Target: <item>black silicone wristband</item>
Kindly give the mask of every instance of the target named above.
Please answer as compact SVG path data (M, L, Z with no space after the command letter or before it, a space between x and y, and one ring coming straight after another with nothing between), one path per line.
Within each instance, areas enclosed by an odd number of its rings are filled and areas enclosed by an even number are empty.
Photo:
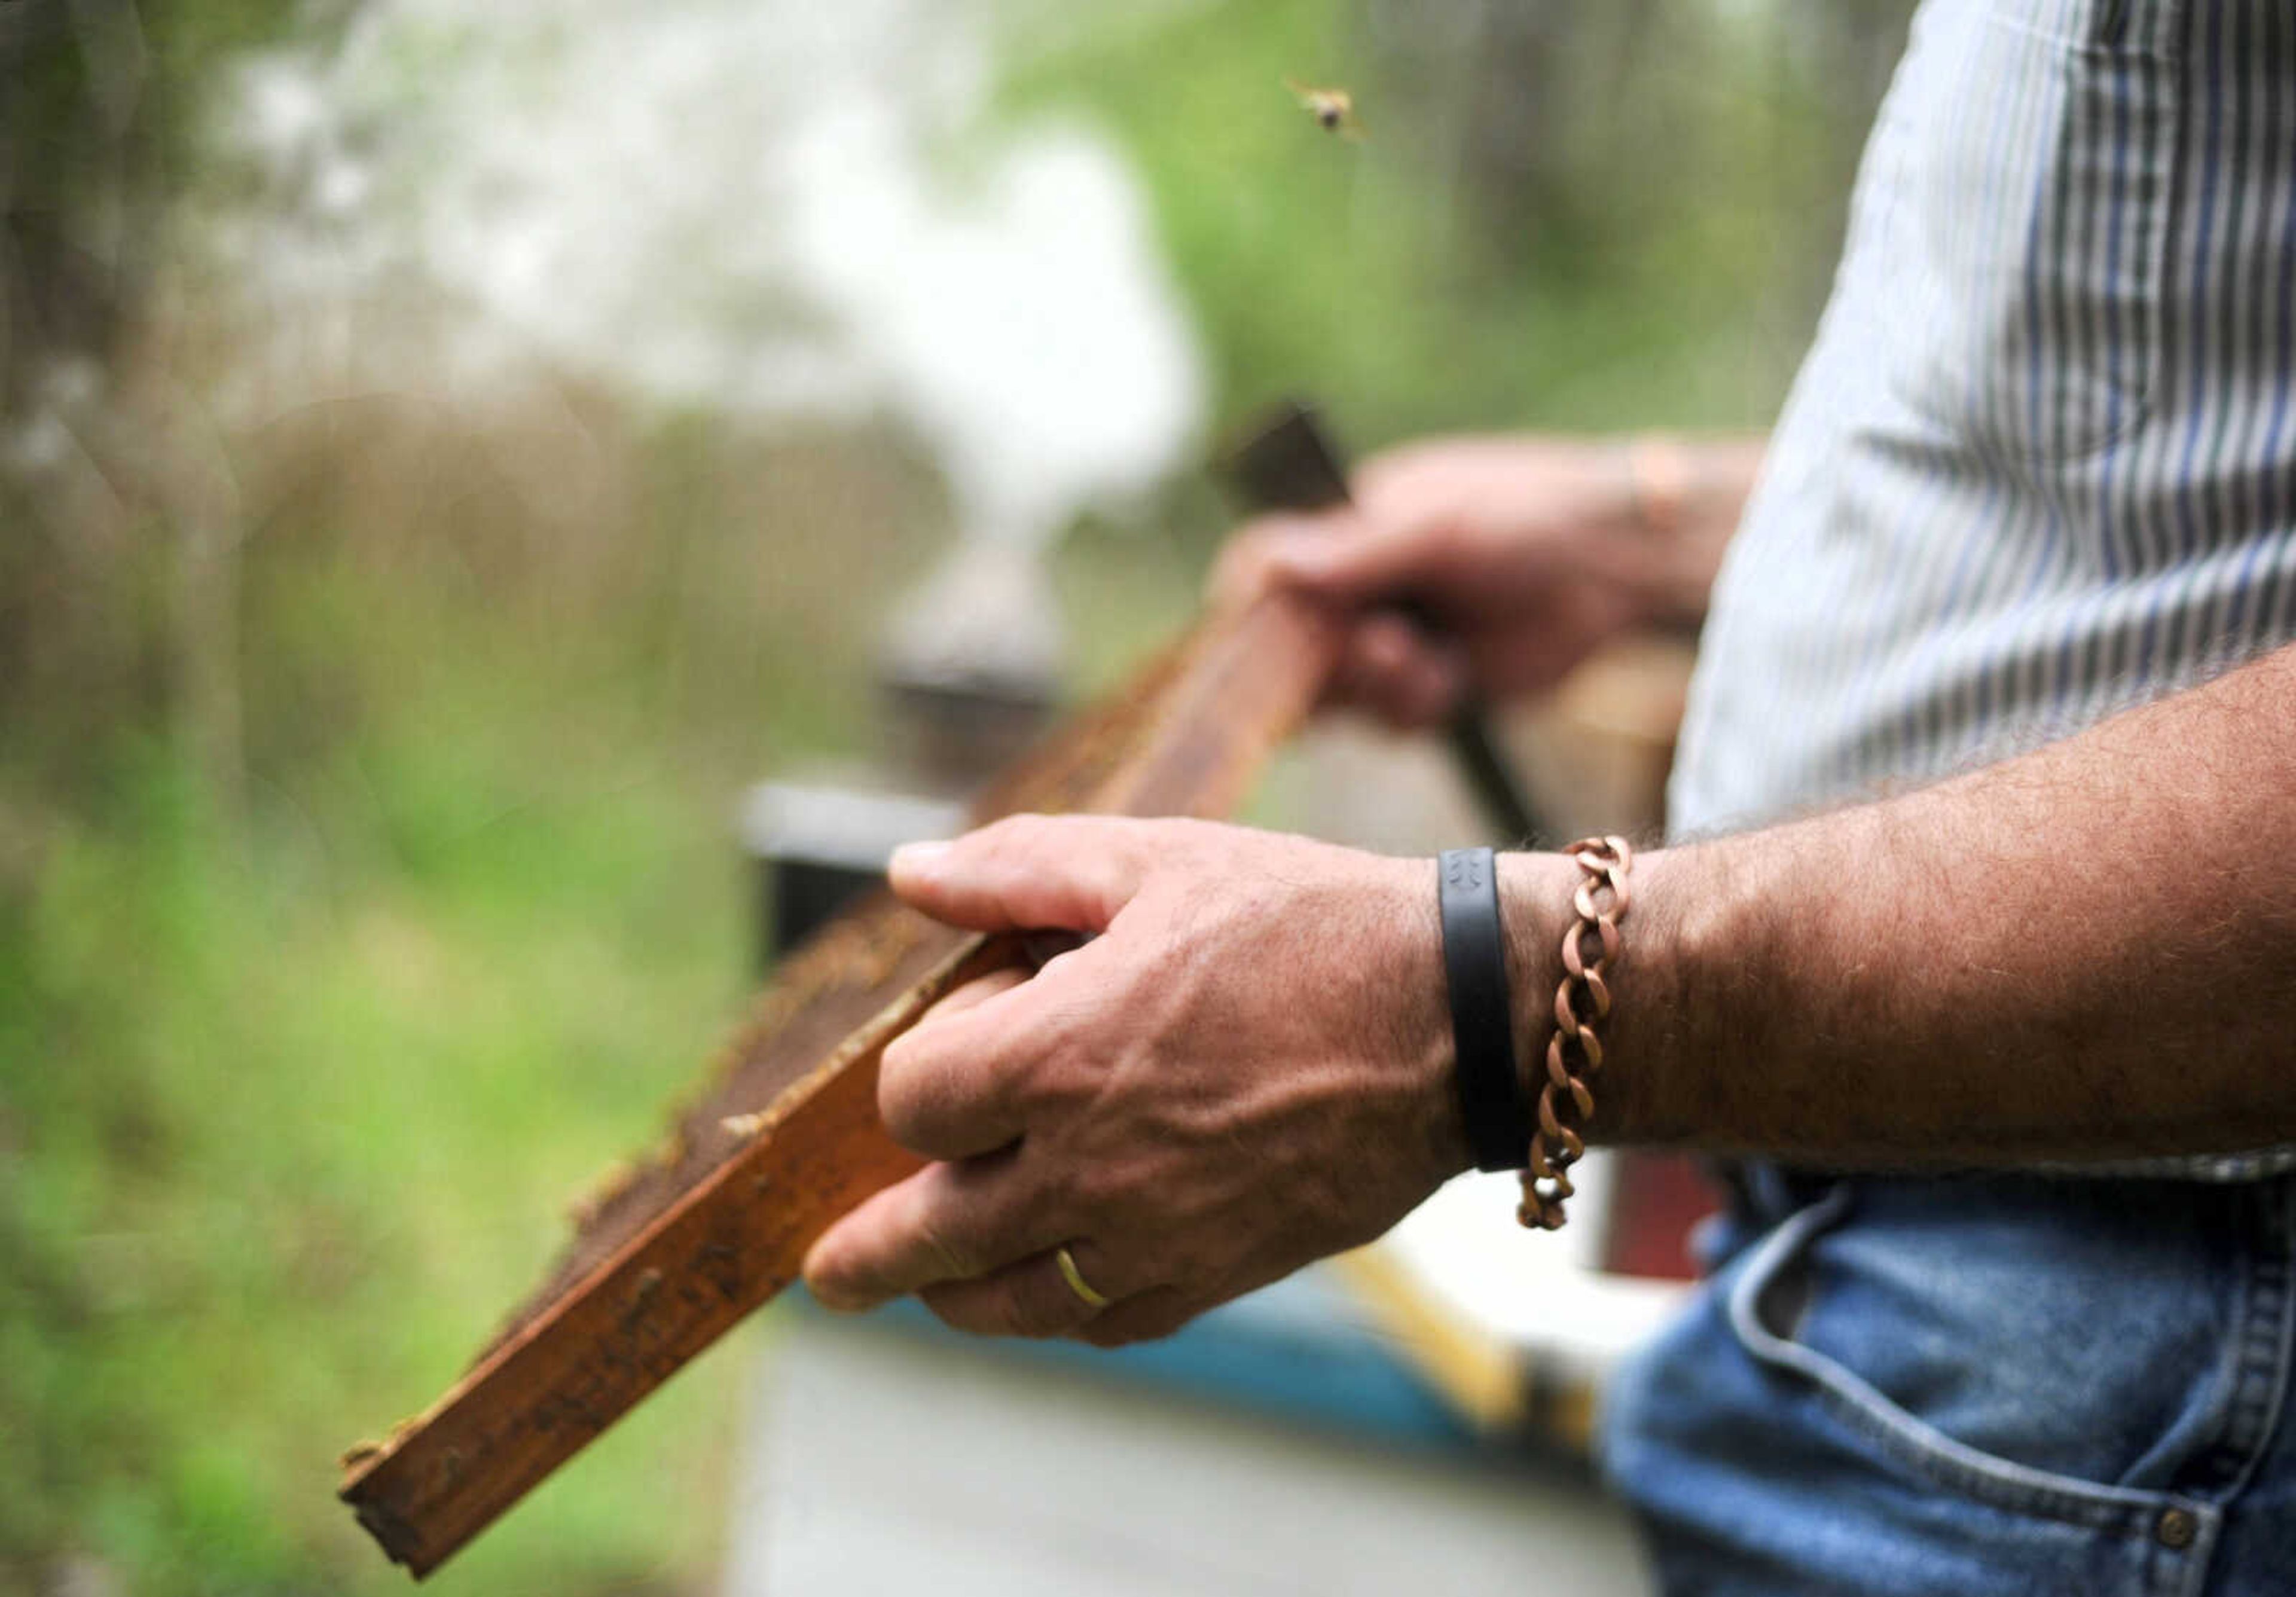
M1439 859L1439 896L1451 1023L1456 1059L1455 1078L1469 1148L1478 1169L1517 1170L1526 1164L1530 1134L1528 1107L1517 1071L1494 852L1482 848L1447 851Z

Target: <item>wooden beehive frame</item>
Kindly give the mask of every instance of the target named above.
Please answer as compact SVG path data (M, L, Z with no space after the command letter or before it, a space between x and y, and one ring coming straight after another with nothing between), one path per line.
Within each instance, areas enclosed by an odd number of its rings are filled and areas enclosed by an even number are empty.
M682 1113L665 1148L608 1184L586 1209L559 1266L514 1314L461 1381L386 1441L349 1454L340 1494L389 1554L419 1577L438 1566L728 1329L790 1284L811 1241L865 1198L919 1167L878 1124L873 1093L881 1050L956 984L1024 958L1019 940L953 932L881 896L838 919L782 964L702 1094ZM1335 663L1340 632L1330 618L1292 598L1276 597L1203 624L1106 701L1067 724L980 804L976 819L1025 810L1221 816L1241 802L1269 753L1306 718Z

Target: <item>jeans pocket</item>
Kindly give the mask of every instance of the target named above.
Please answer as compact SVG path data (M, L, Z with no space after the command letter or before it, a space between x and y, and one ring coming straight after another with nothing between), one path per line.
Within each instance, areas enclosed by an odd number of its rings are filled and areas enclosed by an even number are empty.
M2128 1457L2150 1458L2159 1437L2101 1440L2088 1461L2020 1459L1997 1450L2004 1432L1951 1377L1956 1366L1982 1370L2003 1390L2016 1391L2023 1360L2038 1371L2055 1354L2018 1332L2015 1314L2004 1314L2003 1334L1989 1340L1951 1329L1949 1318L1899 1322L1857 1306L1861 1288L1820 1255L1855 1210L1857 1189L1845 1182L1785 1221L1757 1246L1729 1288L1726 1313L1733 1335L1756 1362L1816 1391L1835 1415L1864 1437L1888 1462L1945 1488L2004 1510L2098 1527L2127 1525L2133 1511L2153 1512L2173 1501L2165 1490L2122 1482ZM2174 1429L2187 1383L2172 1377L2177 1394L2136 1406L2146 1413L2142 1423L2164 1434ZM2043 1399L2030 1410L2038 1423L2081 1429L2093 1417L2054 1409ZM2099 1413L2122 1398L2109 1378L2097 1399ZM2142 1379L2141 1355L2131 1364L2132 1379ZM2036 1258L2030 1267L2046 1274L2051 1261Z

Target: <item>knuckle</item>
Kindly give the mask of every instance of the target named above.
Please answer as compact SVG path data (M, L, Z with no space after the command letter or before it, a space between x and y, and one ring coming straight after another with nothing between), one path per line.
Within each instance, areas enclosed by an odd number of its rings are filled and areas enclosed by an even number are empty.
M1228 539L1216 561L1215 574L1218 579L1231 581L1259 575L1275 542L1282 536L1287 524L1277 517L1260 517L1243 523Z
M880 1116L887 1134L895 1143L914 1153L922 1153L931 1140L930 1117L914 1102L896 1100L889 1101L881 1090Z
M937 1085L939 1074L918 1049L913 1047L888 1051L881 1059L876 1096L879 1116L887 1131L898 1143L914 1149L929 1137L939 1118Z
M880 1119L898 1141L909 1118L915 1113L919 1092L919 1074L914 1063L914 1051L905 1046L887 1049L880 1058L876 1098Z
M1000 1293L996 1307L996 1327L1005 1334L1021 1338L1041 1338L1058 1329L1055 1315L1015 1283Z
M894 1141L912 1151L943 1158L980 1151L966 1144L982 1125L995 1120L1015 1098L1010 1071L964 1052L953 1052L935 1043L930 1050L903 1046L898 1052L889 1050L881 1059L876 1099L880 1121Z
M1395 498L1408 495L1414 484L1428 474L1429 455L1425 446L1408 445L1380 453L1361 463L1352 475L1351 487L1355 500L1367 513L1390 511Z
M1059 1211L1087 1227L1094 1236L1104 1237L1117 1231L1116 1224L1127 1208L1125 1190L1114 1174L1105 1167L1109 1161L1096 1159L1062 1174L1054 1197Z
M1057 835L1058 817L1035 813L1021 813L995 822L978 834L980 846L991 860L1001 864L1021 864L1035 858L1054 844Z
M933 1216L920 1217L915 1228L915 1237L920 1255L942 1280L967 1279L979 1274L977 1265L967 1252L951 1240L944 1225Z

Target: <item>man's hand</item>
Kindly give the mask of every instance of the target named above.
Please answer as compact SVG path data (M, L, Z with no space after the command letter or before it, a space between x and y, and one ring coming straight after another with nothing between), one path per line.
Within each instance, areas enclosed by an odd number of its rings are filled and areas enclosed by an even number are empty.
M1449 1077L1451 1052L1431 867L1269 833L1193 822L1023 816L895 856L892 884L908 902L939 919L979 930L1060 929L1098 935L1029 978L992 977L952 995L884 1053L878 1095L886 1124L898 1142L939 1162L866 1202L817 1241L804 1265L807 1282L827 1306L857 1310L913 1291L948 1323L967 1331L1040 1336L1070 1334L1106 1346L1167 1334L1200 1313L1324 1255L1374 1239L1467 1161ZM1110 1307L1095 1312L1065 1282L1053 1253L1062 1245Z
M1698 616L1759 459L1759 445L1741 440L1662 446L1668 482L1638 482L1634 447L1600 441L1491 438L1426 441L1372 459L1355 475L1353 507L1314 517L1271 516L1245 527L1222 556L1211 583L1216 601L1235 604L1271 587L1291 587L1361 614L1331 695L1407 729L1441 722L1470 688L1496 700L1551 687L1602 643L1633 625ZM1432 614L1445 633L1434 640L1389 607L1408 599Z

